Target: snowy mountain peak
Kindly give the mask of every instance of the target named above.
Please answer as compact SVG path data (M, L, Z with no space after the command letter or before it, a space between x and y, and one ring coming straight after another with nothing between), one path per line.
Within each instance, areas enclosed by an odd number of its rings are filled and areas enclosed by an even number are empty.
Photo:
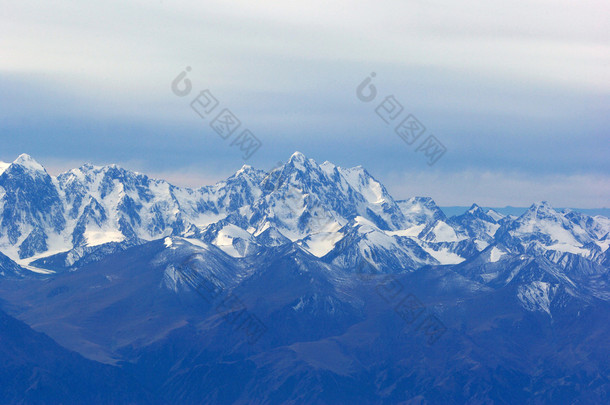
M440 209L433 199L430 197L415 196L417 197L413 197L409 200L411 200L427 207L436 209Z
M496 221L499 221L505 217L505 216L492 209L488 209L490 210L487 210L486 214L492 218Z
M250 172L254 170L252 166L248 165L244 165L236 172L236 176L238 174Z
M481 208L475 203L473 203L473 204L468 211L469 213L473 214L477 212L482 212Z
M301 172L305 172L309 171L313 168L319 170L319 165L313 160L307 158L303 153L297 151L297 152L293 153L286 164L283 166L286 168L293 168L293 169Z
M255 168L249 165L243 165L237 172L227 179L227 182L241 181L245 181L250 183L257 184L263 180L265 176L265 172L261 170Z
M103 166L97 166L90 163L85 163L78 169L75 170L80 170L83 172L95 171L99 171L103 170Z
M542 201L531 204L533 205L529 208L531 209L535 209L541 211L548 211L553 210L552 206L546 201Z
M557 218L561 216L561 214L552 208L550 204L546 201L542 201L533 204L522 216L521 218L528 219L530 218L543 219Z
M47 172L41 164L40 164L29 155L27 154L22 154L12 163L15 165L19 165L31 171L40 172Z
M413 197L399 202L404 213L407 211L413 213L425 213L435 219L446 219L445 215L432 198L428 197Z
M306 161L307 160L306 156L302 153L298 151L295 151L291 156L289 159L289 162L293 162L293 161L302 163Z
M476 219L491 223L496 223L497 221L495 218L487 213L476 204L473 204L469 210L465 213L462 215L472 218L476 218Z

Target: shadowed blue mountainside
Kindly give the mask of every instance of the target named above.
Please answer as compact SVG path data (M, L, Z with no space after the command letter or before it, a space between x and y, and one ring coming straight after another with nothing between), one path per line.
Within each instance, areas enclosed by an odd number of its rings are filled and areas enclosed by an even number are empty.
M103 403L112 404L125 403L165 403L142 387L138 381L120 368L96 363L60 346L44 334L34 331L27 325L0 311L0 382L0 397L3 403Z
M397 201L363 167L344 169L327 162L320 164L296 152L285 164L268 173L245 166L224 182L197 189L179 188L115 166L84 166L53 178L29 156L23 155L0 173L0 305L4 311L0 340L5 348L0 364L15 381L11 389L0 390L0 402L93 403L291 403L368 404L607 403L610 398L610 349L606 341L610 326L610 220L573 211L557 211L545 202L535 203L517 218L473 205L459 215L447 217L431 198L418 197ZM25 382L40 369L45 370L32 392ZM88 387L92 385L109 387L106 396ZM73 396L64 396L65 386L74 387ZM65 368L48 367L49 361L64 364Z

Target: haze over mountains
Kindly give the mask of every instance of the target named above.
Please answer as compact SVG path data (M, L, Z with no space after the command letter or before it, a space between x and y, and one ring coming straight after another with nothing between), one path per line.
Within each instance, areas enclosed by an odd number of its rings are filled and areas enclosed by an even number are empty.
M20 155L12 164L0 164L0 307L90 363L138 381L125 401L155 398L153 402L279 403L284 401L336 403L481 403L494 402L603 403L609 399L610 353L607 341L609 320L610 219L569 210L556 210L544 202L534 204L518 218L473 206L461 215L447 217L432 199L424 197L396 200L362 167L344 169L327 162L320 164L296 151L283 166L268 173L245 165L226 181L196 189L183 188L114 166L84 166L53 177L29 155ZM202 296L201 285L213 286L214 295ZM244 327L255 319L257 332ZM117 398L99 398L103 402L117 402ZM55 384L39 378L37 384ZM35 367L24 363L31 374Z

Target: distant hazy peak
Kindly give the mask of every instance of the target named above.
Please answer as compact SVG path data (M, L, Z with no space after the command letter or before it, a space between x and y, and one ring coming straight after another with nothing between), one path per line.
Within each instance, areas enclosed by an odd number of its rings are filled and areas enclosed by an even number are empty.
M474 202L468 211L468 212L472 214L476 212L482 211L480 207L475 203Z
M302 153L298 151L295 151L291 156L289 160L289 162L292 161L303 162L308 159L306 157L303 153Z
M22 154L11 164L19 165L29 170L33 171L37 171L46 172L46 171L42 165L40 164L29 155L27 154Z

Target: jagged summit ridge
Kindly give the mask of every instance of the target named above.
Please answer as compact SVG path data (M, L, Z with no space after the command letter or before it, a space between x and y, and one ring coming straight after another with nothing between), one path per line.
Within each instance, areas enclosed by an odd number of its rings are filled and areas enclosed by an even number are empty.
M13 164L17 164L33 170L40 171L45 171L44 167L29 155L27 154L22 154L18 156L18 157L13 163Z
M599 263L604 260L610 228L607 221L576 214L556 211L546 202L535 203L520 218L512 219L490 211L485 212L475 203L464 214L448 218L430 197L416 197L396 201L384 186L362 167L343 168L328 162L320 164L297 151L287 161L268 172L245 165L224 181L195 189L182 187L113 165L101 166L86 164L53 178L29 155L21 155L0 176L1 197L0 251L23 266L50 261L49 257L61 253L70 256L64 262L72 265L103 246L128 246L171 236L197 240L217 246L227 254L237 258L256 254L270 247L294 243L306 252L339 266L353 265L360 257L373 262L384 271L396 271L401 263L412 269L428 265L455 264L470 260L490 249L495 253L485 256L491 263L502 257L498 252L514 254L525 252L547 257L555 263L567 263L575 255Z

